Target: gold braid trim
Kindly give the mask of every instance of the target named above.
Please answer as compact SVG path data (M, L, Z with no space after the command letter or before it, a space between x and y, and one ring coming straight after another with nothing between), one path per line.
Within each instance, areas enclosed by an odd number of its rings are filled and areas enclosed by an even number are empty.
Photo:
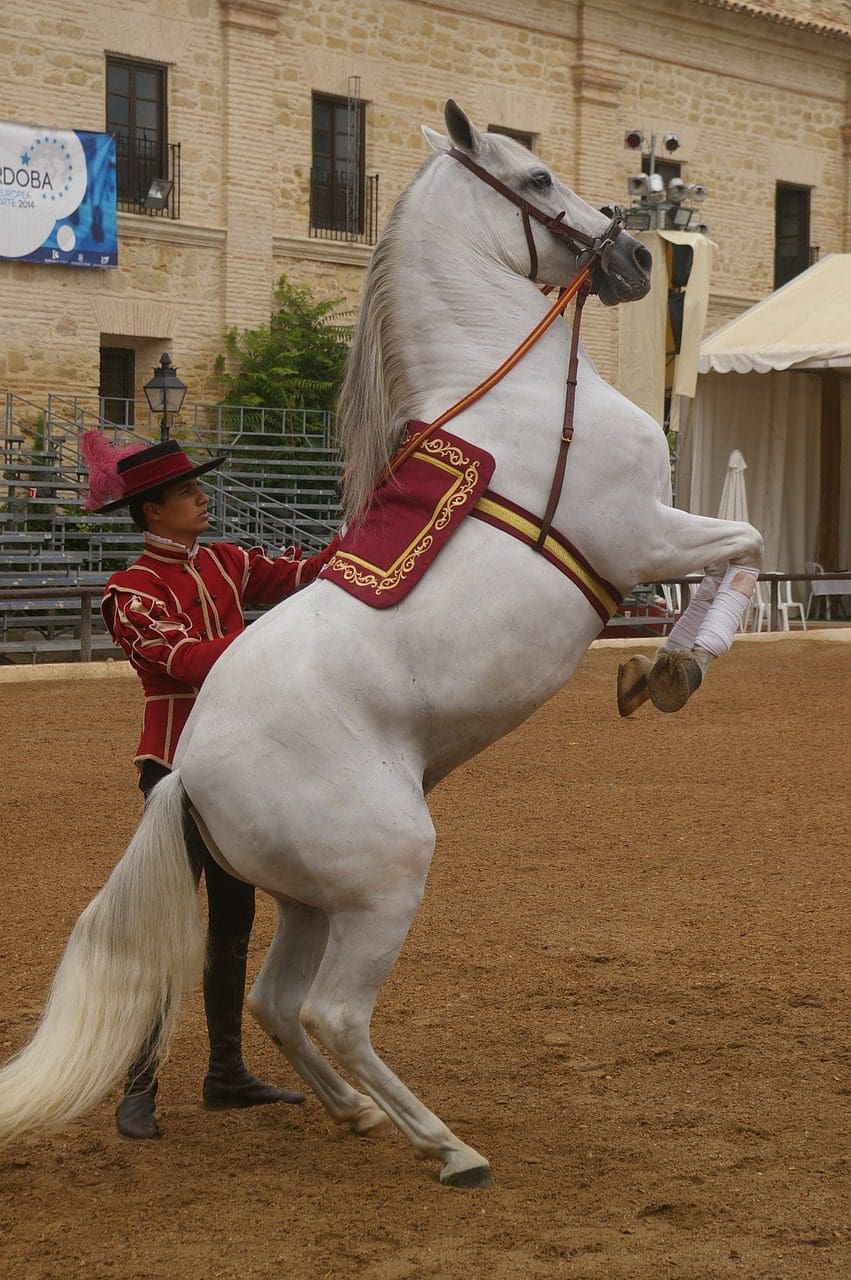
M337 553L328 563L327 572L338 573L345 581L363 589L370 589L377 595L393 590L414 570L420 557L428 552L434 544L434 537L430 530L441 531L448 525L454 512L469 501L479 482L480 465L478 460L471 460L457 445L438 437L425 440L413 456L441 467L456 477L456 482L441 499L425 529L414 544L408 547L401 557L386 571L373 567L364 572L343 553Z

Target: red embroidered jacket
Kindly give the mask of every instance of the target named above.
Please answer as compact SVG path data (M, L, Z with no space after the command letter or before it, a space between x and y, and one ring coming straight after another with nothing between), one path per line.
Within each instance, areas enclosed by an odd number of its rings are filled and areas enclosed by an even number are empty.
M147 538L144 552L131 566L114 574L108 582L101 608L107 627L140 676L145 694L143 726L135 763L149 759L171 767L176 746L199 689L215 661L245 628L243 605L274 605L291 594L301 585L312 581L337 547L337 539L319 555L302 559L295 548L273 561L258 547L246 550L232 544L218 543L189 550Z

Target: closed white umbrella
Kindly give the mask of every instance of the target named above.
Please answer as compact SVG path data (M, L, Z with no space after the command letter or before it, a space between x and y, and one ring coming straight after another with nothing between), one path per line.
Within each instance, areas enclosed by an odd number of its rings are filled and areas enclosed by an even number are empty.
M729 457L718 510L718 519L749 522L747 495L744 475L747 465L740 451L734 449Z
M718 511L718 519L749 522L746 487L744 475L747 465L740 451L734 449L729 456ZM749 604L742 618L739 629L745 632L748 628L753 606ZM759 591L761 584L757 584L756 592L757 600L761 602ZM771 629L769 620L768 629Z

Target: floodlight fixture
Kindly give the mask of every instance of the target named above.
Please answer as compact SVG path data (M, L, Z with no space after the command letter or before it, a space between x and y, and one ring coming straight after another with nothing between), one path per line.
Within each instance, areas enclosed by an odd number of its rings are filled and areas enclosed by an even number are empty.
M624 219L624 225L626 230L641 231L645 231L650 230L653 223L654 215L654 211L646 208L636 207L625 210Z
M688 197L688 186L682 179L675 177L668 182L667 191L668 199L674 204L680 204Z
M707 190L705 186L701 184L688 184L688 198L695 203L702 203L707 198Z
M680 146L680 142L678 136L674 133L671 132L663 134L662 141L663 145L668 152L672 153L678 150Z
M143 207L147 209L160 210L166 206L174 186L174 182L170 179L156 178L151 181L143 202Z
M649 195L650 191L649 175L639 174L628 177L627 186L629 195L633 197L642 198Z
M668 215L670 225L675 229L680 230L687 230L694 212L693 210L680 205L676 205L669 210Z
M642 131L635 129L627 130L624 136L624 148L632 150L638 150L642 148L645 139Z

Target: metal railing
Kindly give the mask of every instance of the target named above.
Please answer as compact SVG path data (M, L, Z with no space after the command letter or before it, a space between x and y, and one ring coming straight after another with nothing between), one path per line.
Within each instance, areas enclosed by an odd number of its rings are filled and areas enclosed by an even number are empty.
M21 583L20 587L6 587L0 589L0 601L14 601L79 599L80 603L79 620L79 637L80 662L91 662L93 649L92 610L94 601L100 602L103 592L103 585L70 585L35 587ZM35 661L35 653L40 649L57 648L55 640L28 641ZM0 641L0 654L5 647ZM71 619L65 619L66 626L70 624Z
M339 520L338 486L343 467L337 451L329 442L332 418L328 412L198 403L183 412L173 434L190 450L228 456L221 470L209 475L217 531L262 545L280 546L294 542L308 549L321 547ZM44 405L8 392L3 403L3 433L0 495L20 528L50 518L52 534L66 545L62 522L70 514L61 508L78 506L86 486L87 468L79 447L82 430L96 426L115 441L157 441L160 422L150 417L147 426L130 428L103 421L99 397L51 394ZM84 545L85 535L70 535L74 545Z
M331 170L314 166L310 174L310 199L309 232L311 237L374 245L377 241L378 229L378 208L379 174L367 175L349 170Z
M333 414L328 410L258 407L207 402L193 402L183 406L171 431L181 441L207 447L230 447L246 436L275 436L309 448L332 448ZM147 401L94 395L48 393L45 404L38 405L14 393L5 393L4 419L8 436L17 422L32 422L38 414L43 414L46 438L97 427L116 440L122 432L124 439L159 439L160 416L152 413ZM110 406L110 418L104 415L106 400Z
M651 612L656 603L655 586L679 586L683 588L699 585L703 579L702 575L690 575L679 578L660 579L655 584L640 584L622 605L628 612L615 614L607 625L617 630L624 628L650 630L653 636L659 635L671 627L685 609L685 601L682 610L671 612ZM795 573L779 571L763 571L758 576L758 581L769 583L769 631L780 630L779 589L781 582L843 581L848 583L851 596L851 571L829 571L821 573Z
M180 143L168 144L159 140L120 134L115 134L116 148L117 207L121 210L147 215L176 219L180 218L181 176ZM154 180L165 180L173 185L163 205L152 204L147 200Z

